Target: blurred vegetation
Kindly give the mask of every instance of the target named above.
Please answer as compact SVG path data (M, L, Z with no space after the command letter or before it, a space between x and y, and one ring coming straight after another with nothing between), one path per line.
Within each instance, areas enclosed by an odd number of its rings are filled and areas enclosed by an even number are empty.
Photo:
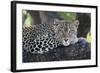
M30 15L31 14L26 11L24 9L22 13L24 17L26 17L23 24L24 24L23 27L30 27L32 23L32 16Z
M86 41L90 43L91 43L92 37L91 38L91 34L92 33L88 32L86 37Z
M70 12L61 12L59 13L61 17L62 18L68 22L73 22L76 18L76 13Z
M58 13L59 17L60 17L68 22L73 22L76 18L76 13L70 12L60 12ZM22 13L24 17L26 17L23 24L25 24L22 26L26 27L30 27L32 23L32 17L29 12L28 12L25 10L23 10Z

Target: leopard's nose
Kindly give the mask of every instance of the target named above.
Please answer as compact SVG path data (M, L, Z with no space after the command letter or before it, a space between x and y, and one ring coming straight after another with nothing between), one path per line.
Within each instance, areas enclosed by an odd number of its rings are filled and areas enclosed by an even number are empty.
M64 39L65 42L69 41L67 40L69 39Z

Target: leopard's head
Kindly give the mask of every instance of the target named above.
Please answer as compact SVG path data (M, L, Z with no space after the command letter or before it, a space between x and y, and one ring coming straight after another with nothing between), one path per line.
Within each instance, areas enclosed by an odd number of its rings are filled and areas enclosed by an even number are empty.
M79 23L79 22L80 21L76 20L71 23L69 23L64 20L56 20L58 19L54 20L53 29L55 33L55 38L60 42L61 42L62 45L67 46L71 44L73 44L77 42L78 41L77 36L77 30Z

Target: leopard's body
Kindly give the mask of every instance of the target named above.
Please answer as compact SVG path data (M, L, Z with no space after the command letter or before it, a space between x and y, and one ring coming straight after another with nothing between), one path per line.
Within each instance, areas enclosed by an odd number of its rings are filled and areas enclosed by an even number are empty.
M22 34L23 40L22 39L23 45L23 49L27 51L27 52L34 53L34 54L37 53L42 54L48 52L53 49L59 47L57 46L62 45L67 46L76 42L77 42L77 31L76 24L75 22L71 24L66 23L61 21L62 22L57 21L56 20L54 24L39 24L34 27L23 28L23 36Z
M50 50L51 50L57 47L58 43L59 44L54 37L54 32L51 27L46 24L38 24L35 28L31 27L25 28L23 30L23 37L22 35L23 39L23 49L29 52L34 53L38 53L42 54L49 51Z

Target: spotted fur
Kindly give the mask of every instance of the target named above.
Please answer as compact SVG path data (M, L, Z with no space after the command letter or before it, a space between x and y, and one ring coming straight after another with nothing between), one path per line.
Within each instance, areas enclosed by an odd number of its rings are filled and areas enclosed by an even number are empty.
M67 45L73 44L77 42L77 28L79 23L77 22L79 21L73 21L75 22L68 24L70 23L67 23L64 21L55 20L54 24L39 24L34 27L35 28L31 27L23 28L23 36L22 34L23 40L22 39L23 45L23 49L27 51L28 52L35 54L36 53L42 54L48 52L53 49L58 47L60 45L69 46Z

